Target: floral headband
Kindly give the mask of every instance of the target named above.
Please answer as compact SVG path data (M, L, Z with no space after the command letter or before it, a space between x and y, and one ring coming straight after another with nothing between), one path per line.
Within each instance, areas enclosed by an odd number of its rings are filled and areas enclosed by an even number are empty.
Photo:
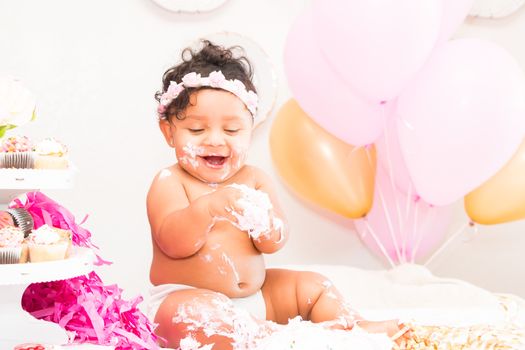
M162 94L160 98L160 102L157 110L159 117L163 117L169 104L186 88L192 88L206 86L222 89L230 92L237 96L244 103L254 119L255 120L258 102L258 97L256 93L252 91L248 91L243 83L237 79L227 80L221 71L212 71L208 77L203 77L195 72L191 72L185 75L180 83L176 83L175 81L171 81L167 91Z

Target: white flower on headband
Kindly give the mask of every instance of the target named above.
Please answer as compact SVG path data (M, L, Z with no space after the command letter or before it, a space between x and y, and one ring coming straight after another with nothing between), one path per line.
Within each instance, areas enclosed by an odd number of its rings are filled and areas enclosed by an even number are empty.
M177 98L182 91L186 88L192 88L206 86L222 89L230 92L237 96L244 103L254 119L255 119L258 103L258 97L256 93L252 91L247 91L245 85L239 80L235 79L231 80L227 80L221 71L212 71L208 77L201 77L201 75L195 72L191 72L185 75L180 83L176 83L175 81L171 81L167 91L162 94L160 98L160 103L157 111L160 117L163 117L167 107L173 100Z
M209 78L210 85L211 87L220 88L221 86L225 81L226 80L225 77L221 71L213 71L215 72L211 72L208 78Z
M193 72L186 74L182 79L182 83L183 83L185 87L197 87L201 86L201 75L194 72Z
M169 86L166 93L162 95L161 100L161 104L165 106L166 106L181 93L184 89L184 87L180 84L176 84L176 83L172 81Z
M248 91L246 96L246 100L245 102L249 110L252 108L255 110L257 109L258 103L258 95L256 94L252 91Z

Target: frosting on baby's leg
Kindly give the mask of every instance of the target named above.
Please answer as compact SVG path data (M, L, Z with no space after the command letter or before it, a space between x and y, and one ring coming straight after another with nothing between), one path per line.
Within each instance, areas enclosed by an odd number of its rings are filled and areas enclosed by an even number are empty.
M222 295L215 293L217 297L203 296L199 296L179 305L171 322L178 324L185 324L188 334L180 342L181 350L183 350L183 345L190 349L198 349L202 345L197 338L202 338L199 333L209 339L226 338L231 342L232 349L255 349L260 341L272 331L271 327L256 320L245 310L235 308L232 301ZM209 349L206 347L201 347L202 350Z

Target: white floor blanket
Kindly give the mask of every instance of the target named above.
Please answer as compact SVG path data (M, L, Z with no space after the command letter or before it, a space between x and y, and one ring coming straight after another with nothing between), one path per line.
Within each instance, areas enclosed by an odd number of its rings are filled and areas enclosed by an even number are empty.
M428 269L420 265L403 265L391 270L366 270L347 266L329 265L291 265L281 267L299 270L308 270L318 272L328 277L347 299L353 307L365 317L371 319L381 319L398 318L404 321L414 321L420 324L433 325L466 326L480 323L497 325L507 320L509 314L502 306L500 297L483 289L461 280L435 277ZM513 305L514 318L519 318L523 321L525 312L522 299L507 295L507 303Z
M403 349L470 349L474 350L489 349L525 349L525 302L520 298L510 295L497 295L460 280L439 278L432 275L428 269L418 265L404 265L388 271L372 271L344 266L314 265L279 266L297 270L306 270L318 272L328 277L334 283L355 309L368 319L398 319L414 326L415 340L403 345ZM289 325L278 330L259 344L258 350L286 350L290 349L311 350L347 350L351 349L364 350L390 350L394 344L384 335L371 335L359 329L349 332L324 329L314 324L294 319ZM195 350L199 346L185 348L181 350Z

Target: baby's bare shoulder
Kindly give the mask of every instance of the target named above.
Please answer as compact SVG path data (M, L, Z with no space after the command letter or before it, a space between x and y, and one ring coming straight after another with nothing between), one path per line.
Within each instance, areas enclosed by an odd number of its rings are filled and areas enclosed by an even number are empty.
M231 180L230 182L239 183L255 188L262 182L268 181L269 177L263 170L255 166L249 165L245 165Z
M147 201L148 213L153 212L156 216L159 213L164 213L169 212L183 208L188 205L188 200L183 182L182 175L176 165L165 168L159 171L153 180L147 195Z
M175 165L161 169L157 174L156 174L150 186L148 196L155 196L155 194L160 194L170 190L182 188L183 184L182 174L176 165Z
M169 180L169 181L174 180L179 180L179 177L174 167L170 165L170 167L163 168L158 171L153 178L152 182L150 187L158 186L159 185Z
M256 177L267 176L267 175L261 168L251 165L245 165L242 170L243 176L249 176Z
M258 188L262 186L270 185L274 182L273 181L269 174L262 169L255 166L247 165L248 169L246 170L248 171L255 182L255 187Z

